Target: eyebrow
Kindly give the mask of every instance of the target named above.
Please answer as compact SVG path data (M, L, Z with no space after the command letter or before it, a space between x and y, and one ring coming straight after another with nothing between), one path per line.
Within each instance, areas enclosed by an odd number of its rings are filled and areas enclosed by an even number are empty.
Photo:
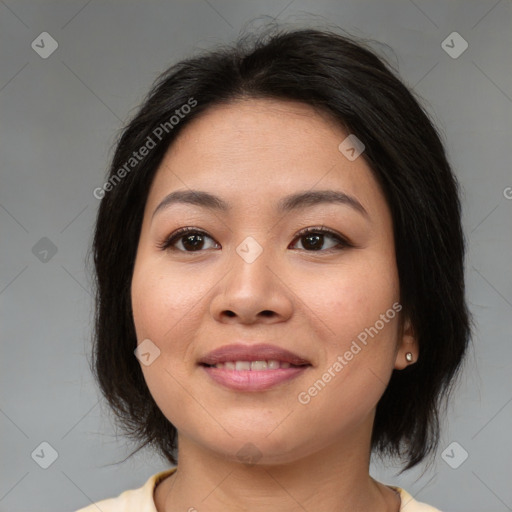
M361 203L354 197L340 191L330 190L319 190L317 191L309 191L299 192L282 198L277 204L277 212L281 214L322 204L339 204L351 207L356 211L369 218L368 213ZM210 210L225 213L231 210L231 205L219 197L207 192L198 190L178 190L167 195L159 204L154 211L152 216L174 204L189 204Z

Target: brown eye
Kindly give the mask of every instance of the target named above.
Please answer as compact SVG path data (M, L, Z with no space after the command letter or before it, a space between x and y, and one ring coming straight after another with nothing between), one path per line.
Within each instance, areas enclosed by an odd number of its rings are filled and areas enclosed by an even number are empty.
M188 228L182 228L175 232L165 239L163 243L159 245L159 248L163 250L178 250L184 252L199 252L204 248L206 239L214 240L202 230L186 227ZM182 248L173 246L181 244Z
M321 227L319 228L307 228L299 233L296 239L305 242L301 242L304 250L309 252L314 251L321 251L326 252L330 250L339 250L347 247L351 245L346 240L336 233L326 228ZM325 249L322 249L326 238L333 240L337 243Z

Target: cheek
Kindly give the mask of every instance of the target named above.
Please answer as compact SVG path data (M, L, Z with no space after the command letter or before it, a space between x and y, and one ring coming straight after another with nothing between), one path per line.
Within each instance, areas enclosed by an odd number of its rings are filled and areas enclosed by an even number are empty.
M172 329L179 329L178 322L191 311L199 299L197 290L188 279L188 283L184 281L183 273L175 272L170 272L161 259L153 259L149 258L136 264L131 286L132 306L134 321L138 340L146 338L154 339L157 344L164 343L172 334Z
M313 295L304 290L305 297L309 297L311 308L320 312L326 323L330 328L332 336L344 339L355 336L364 329L373 325L399 298L398 275L393 261L388 259L374 262L367 260L358 265L351 265L337 271L332 272L324 287L318 288Z
M327 344L325 353L316 372L306 384L297 398L309 418L313 418L319 429L326 429L325 433L334 436L340 434L341 430L355 428L370 415L384 392L391 377L394 365L400 305L389 300L370 298L360 303L354 300L352 304L347 300L338 304L343 307L332 312L331 321L332 328L336 335L334 343ZM352 308L357 308L357 317Z
M332 407L333 418L347 410L353 411L356 418L361 413L368 412L378 401L384 391L393 370L397 344L400 314L398 274L392 253L384 258L380 252L379 257L362 259L333 274L328 287L313 296L316 304L311 308L318 312L322 320L329 328L329 342L325 346L325 352L321 359L318 374L321 381L317 386L321 391L312 401L315 407ZM323 383L328 390L323 392ZM313 396L318 390L312 389Z
M178 277L163 271L162 266L157 259L141 259L136 262L131 285L132 309L138 343L148 339L158 347L159 354L150 365L141 364L141 369L150 393L160 409L170 422L177 427L182 427L184 412L190 409L189 398L182 384L188 381L187 369L175 361L186 361L188 344L187 337L187 319L190 323L190 310L193 299L193 289L181 286Z

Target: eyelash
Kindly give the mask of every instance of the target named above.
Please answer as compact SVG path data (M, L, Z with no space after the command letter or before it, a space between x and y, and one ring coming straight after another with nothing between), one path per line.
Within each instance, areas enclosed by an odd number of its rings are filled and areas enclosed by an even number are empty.
M338 242L338 245L325 250L312 250L300 249L310 253L324 252L338 251L353 246L347 239L335 232L322 226L318 227L309 227L302 230L298 233L294 239L294 241L310 234L317 234L328 235L333 238ZM203 230L192 227L185 227L179 229L164 239L161 243L157 244L158 248L163 251L168 250L177 251L185 253L191 253L204 252L204 250L192 251L186 251L172 247L175 242L182 238L187 234L198 234L213 239Z

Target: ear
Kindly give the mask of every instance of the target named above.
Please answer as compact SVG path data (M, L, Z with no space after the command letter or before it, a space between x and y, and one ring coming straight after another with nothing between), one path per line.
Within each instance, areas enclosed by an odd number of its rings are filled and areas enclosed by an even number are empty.
M409 318L406 318L402 327L396 356L394 368L398 370L402 370L407 367L417 362L419 355L419 346L411 323ZM412 353L412 361L409 362L406 358L407 353Z

